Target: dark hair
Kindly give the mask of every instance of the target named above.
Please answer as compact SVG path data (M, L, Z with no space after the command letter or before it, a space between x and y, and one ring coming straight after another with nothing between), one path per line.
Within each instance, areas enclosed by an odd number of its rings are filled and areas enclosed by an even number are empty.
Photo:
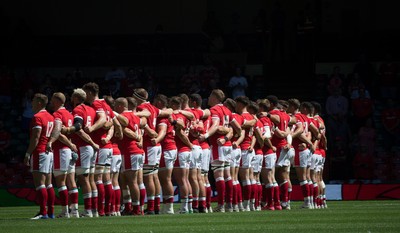
M248 106L250 103L250 99L246 96L240 96L235 98L236 103L241 103L246 106Z
M321 110L322 108L320 103L316 101L312 101L310 102L314 107L314 114L320 114L321 112Z
M161 94L157 94L154 98L154 101L160 102L160 103L163 107L167 107L168 105L168 97L165 95Z
M88 82L90 83L86 83L82 88L83 90L92 92L93 94L98 95L99 93L99 88L98 84L97 84L93 82Z
M224 107L225 105L230 111L235 112L236 107L236 103L235 100L231 99L232 98L228 98L224 101L223 105L224 103Z
M278 104L278 97L274 95L268 95L266 98L270 103L271 104L275 106L279 105Z
M251 114L255 114L258 113L259 109L259 105L255 102L254 101L250 101L250 103L247 108L248 110Z
M198 106L201 106L202 104L202 97L198 94L191 94L189 97L190 101L195 102L196 102Z

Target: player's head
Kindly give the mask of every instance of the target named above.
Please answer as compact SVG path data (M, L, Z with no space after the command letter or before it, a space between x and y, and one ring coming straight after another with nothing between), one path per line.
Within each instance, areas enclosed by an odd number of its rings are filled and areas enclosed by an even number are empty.
M167 107L168 105L168 97L162 94L158 94L154 97L153 104L154 106L160 109L163 109Z
M293 113L298 110L299 110L300 105L300 101L299 100L295 98L292 98L287 101L288 103L288 112Z
M79 88L76 89L75 88L71 96L71 102L72 102L74 107L80 104L84 103L87 97L86 93L83 89Z
M277 104L278 109L279 109L286 112L289 106L289 105L288 101L284 100L278 100L278 106Z
M257 103L253 101L250 101L249 105L248 105L247 109L251 115L252 113L253 115L258 113L259 109L259 107Z
M63 106L66 100L66 98L64 94L60 92L55 92L52 96L52 97L50 101L50 105L52 109L53 110L55 111L62 106Z
M209 106L213 106L217 104L222 103L225 99L225 95L223 91L219 89L213 89L208 99L208 104Z
M261 99L257 101L257 102L259 106L259 111L263 112L267 112L271 109L271 105L268 99Z
M105 95L107 96L103 96L103 98L108 105L113 109L114 109L115 101L113 97L109 95Z
M135 111L137 106L138 106L138 104L135 98L131 97L127 97L126 99L128 104L128 110L133 111Z
M170 107L174 110L180 110L182 105L182 99L178 96L174 96L170 98L169 103L169 107Z
M321 105L319 102L315 101L311 101L310 103L314 106L314 115L318 115L321 114L321 108L322 110Z
M117 113L121 113L126 110L128 109L128 101L127 99L123 97L121 97L117 98L114 102L114 106L115 110Z
M236 101L230 98L228 98L223 102L225 103L223 103L225 107L226 107L232 112L236 112Z
M189 103L190 107L197 108L197 107L201 107L202 105L202 97L198 94L191 94L189 97Z
M90 82L83 85L82 89L86 92L86 101L91 104L97 97L98 99L99 89L99 85L93 82Z
M143 88L137 88L133 90L133 94L132 97L135 98L138 103L142 103L147 101L148 97L148 92Z
M304 101L306 102L302 102L300 106L300 110L302 114L306 114L306 115L308 114L313 115L314 111L314 106L310 103L312 102L310 102Z
M32 109L34 113L36 113L44 109L46 106L48 102L48 97L45 95L41 93L38 93L34 94L32 102Z
M276 108L278 106L278 102L279 100L277 96L273 95L269 95L265 98L270 102L271 106L271 108Z
M250 99L248 97L244 96L240 96L235 98L236 104L236 110L238 113L242 113L243 109L248 107L247 106L250 104Z
M179 94L180 99L181 97L182 103L182 108L184 108L188 106L189 102L189 98L186 94L182 93L183 94Z

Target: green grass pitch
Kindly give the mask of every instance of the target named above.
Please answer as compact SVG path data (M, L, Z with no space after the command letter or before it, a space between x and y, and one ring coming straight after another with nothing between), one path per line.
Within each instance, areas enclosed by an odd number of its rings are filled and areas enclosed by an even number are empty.
M253 232L297 232L320 232L324 233L331 232L363 232L367 233L382 232L400 232L400 201L329 201L329 209L321 209L311 210L299 209L300 202L292 202L292 210L280 211L272 211L228 213L194 214L178 215L134 216L69 219L29 220L37 211L39 207L0 207L0 232L8 233L15 232L43 233L50 232L58 233L65 232L71 233L86 232L105 232L109 233L116 232L150 232L154 233L163 232L242 232L246 233ZM55 206L56 214L60 206Z

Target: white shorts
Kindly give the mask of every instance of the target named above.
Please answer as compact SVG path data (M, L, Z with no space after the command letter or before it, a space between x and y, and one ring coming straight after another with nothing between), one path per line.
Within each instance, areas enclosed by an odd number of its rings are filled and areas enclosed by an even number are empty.
M324 157L323 159L322 155L318 154L314 154L316 155L315 160L316 158L316 162L315 169L313 169L317 172L319 172L323 169L324 163Z
M276 153L272 153L270 154L264 155L264 158L263 167L267 169L272 169L274 168L276 164L276 160L277 158Z
M203 153L202 148L200 146L194 145L193 147L191 159L190 164L190 169L201 169L201 165Z
M53 164L53 154L54 153L51 152L47 153L33 154L31 157L30 163L31 167L31 172L38 172L48 174L52 172Z
M95 153L93 147L89 146L84 146L79 148L79 158L76 165L76 168L81 168L88 169L91 167L93 160L94 157L95 159Z
M235 148L237 149L232 149L230 164L231 167L240 167L241 157L241 153L242 153L240 148Z
M295 152L293 148L290 148L290 149L286 151L287 150L282 149L280 153L280 155L276 163L276 167L279 167L290 166L290 161L293 156L294 158L294 154Z
M177 158L177 150L175 149L176 150L163 151L163 155L161 156L160 165L160 170L163 169L172 169L174 166L175 161Z
M211 158L211 150L209 149L203 149L203 154L202 158L201 167L203 173L207 173L209 171Z
M54 157L53 162L53 172L55 176L58 176L63 174L67 174L67 172L69 168L71 160L71 154L72 152L70 148L63 148L53 152Z
M159 165L161 157L162 150L161 146L155 146L151 147L147 147L146 158L145 164L148 165L152 166Z
M308 165L307 163L308 167L312 170L315 170L316 169L317 161L317 154L313 154L309 157L308 161Z
M291 158L291 160L290 161L294 168L295 167L300 167L304 168L308 166L308 159L311 155L311 153L309 149L304 149L306 150L300 151L295 152L295 156Z
M262 172L261 171L263 160L263 155L261 154L256 154L254 157L254 158L251 163L252 169L253 167L253 172L256 173Z
M111 159L111 165L110 169L111 173L116 173L120 172L120 170L122 162L122 156L120 155L113 155Z
M255 154L254 150L250 152L247 150L242 150L241 153L241 163L240 168L250 168L254 157L255 155Z
M190 152L178 152L178 156L176 161L175 162L174 167L176 168L180 168L189 169L190 167L190 161L192 154L191 150Z
M231 156L232 150L232 146L211 146L212 157L212 161L216 161L229 162L229 160Z
M111 165L112 156L113 152L113 149L111 148L102 148L100 149L99 150L98 159L96 165Z
M142 154L133 154L129 155L124 155L122 158L122 169L123 171L130 170L136 171L141 169L143 168L144 160L144 155Z
M96 163L98 155L98 151L94 151L90 161L90 168L95 168Z

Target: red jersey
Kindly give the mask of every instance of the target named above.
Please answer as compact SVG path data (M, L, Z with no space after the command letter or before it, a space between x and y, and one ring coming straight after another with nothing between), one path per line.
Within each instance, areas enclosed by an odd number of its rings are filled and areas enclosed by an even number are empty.
M211 120L211 116L210 116L206 119L204 119L202 120L203 124L203 128L205 133L207 133L210 126ZM210 148L209 144L207 140L203 140L205 141L200 142L200 145L202 149L208 149Z
M277 128L282 131L286 131L287 126L288 128L288 123L290 120L290 116L282 111L281 111L277 109L274 109L270 111L271 116L272 115L278 115L280 119L280 120L279 124L275 125L276 127ZM275 147L280 148L288 144L286 138L279 138L275 133L272 137L271 142Z
M194 114L195 118L194 120L196 123L202 119L204 115L204 111L200 109L196 109L192 108L193 109L185 109L186 111L190 111ZM200 145L198 138L194 136L190 133L189 134L189 139L192 143L194 145Z
M147 110L150 112L150 116L147 119L147 123L151 130L156 130L157 117L158 117L160 113L160 109L159 109L148 102L146 102L141 104L137 107L137 111L142 111L146 109ZM152 146L151 142L151 138L145 133L143 137L143 144L145 148L148 146ZM157 144L158 147L161 144Z
M260 153L262 156L263 152L262 147L258 142L256 142L254 147L255 153L255 154L259 155ZM254 130L259 130L263 135L263 126L262 122L258 119L254 127Z
M263 135L268 131L270 132L272 138L272 130L274 125L270 119L271 118L266 117L262 117L259 119L262 125L262 131L261 131ZM273 149L264 144L263 148L262 148L264 156L265 155L273 153Z
M109 122L115 117L114 113L111 108L106 102L104 99L97 99L93 101L92 106L96 112L96 114L104 112L106 116L106 121ZM92 137L95 143L97 143L100 147L101 148L112 148L112 144L110 140L107 144L103 144L101 141L102 138L106 138L108 133L108 130L107 130L102 127L93 132L93 137Z
M52 131L54 127L54 117L49 113L45 110L41 110L33 116L30 126L31 130L30 134L32 134L32 129L36 128L40 128L41 130L38 143L33 152L38 154L46 151L46 146Z
M87 105L83 104L80 104L73 109L72 114L74 118L78 118L82 119L83 123L82 128L87 127L85 126L90 127L96 119L96 114L95 110L91 107ZM78 148L84 146L88 146L89 144L78 136L79 135L73 134L71 137L73 142Z
M251 145L254 133L254 125L253 127L247 128L245 130L245 135L243 140L241 144L240 145L241 150L247 150ZM244 123L245 123L254 119L254 116L247 112L244 112L241 114L244 120L243 124Z
M73 117L71 113L63 107L53 113L55 120L57 120L61 121L63 126L68 127L72 126L73 124ZM53 148L54 150L58 150L64 148L68 148L68 146L67 146L58 140L53 143Z
M144 154L143 148L139 148L138 143L137 141L133 139L126 136L122 138L124 139L118 141L118 144L122 154ZM124 111L124 112L120 114L125 117L128 121L128 125L126 127L130 129L136 133L136 134L140 134L141 133L140 124L140 119L138 116L134 115L132 111Z
M298 124L304 125L303 126L303 134L307 134L308 132L309 118L303 114L299 113L297 113L294 115L296 119L296 124L293 125L291 131L293 132L298 128ZM293 138L292 142L292 146L297 150L299 149L299 145L305 142L302 141L298 138Z
M167 118L157 118L157 126L162 125L166 127L166 134L164 138L160 143L163 151L166 151L173 150L177 149L175 139L175 132L174 127Z
M242 116L236 113L232 113L233 118L237 121L240 126L242 126L244 122L244 120ZM231 140L231 142L233 142L237 141L240 135L238 135L235 133Z
M186 136L190 135L189 134L190 121L183 115L179 113L177 114L172 114L174 115L174 119L183 121L185 126L186 126L183 130ZM191 151L190 147L189 147L185 144L182 141L178 136L175 136L176 145L178 150L178 152L186 152Z
M111 140L113 148L113 156L117 155L121 155L121 152L119 148L118 142L119 140L114 137L111 139Z
M320 153L324 158L326 157L326 153L324 148L326 147L321 140L320 140L318 144L318 148L320 152ZM322 125L323 126L325 125L324 121L321 116L318 115L314 116L315 122L319 123L318 124L318 128L320 129ZM324 135L325 135L325 129L321 129L323 130L320 130L320 133Z
M213 121L217 121L219 122L219 126L222 126L229 127L229 125L234 119L230 110L221 104L217 104L210 109L212 123ZM218 138L224 138L225 135L221 135L216 132L214 135L210 136L210 141L209 139L210 144L217 147L218 146L217 141ZM232 146L231 141L228 140L223 146Z

